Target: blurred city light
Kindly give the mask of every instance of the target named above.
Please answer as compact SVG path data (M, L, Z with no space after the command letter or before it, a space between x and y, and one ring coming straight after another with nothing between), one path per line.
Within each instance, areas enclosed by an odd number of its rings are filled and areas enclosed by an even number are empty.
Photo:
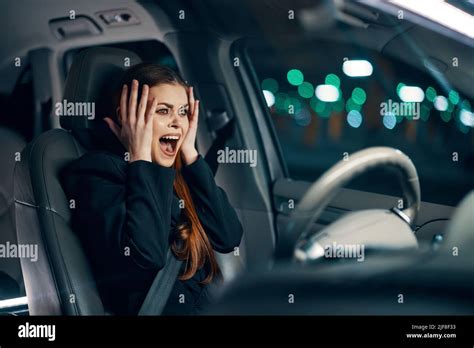
M474 113L470 111L462 108L459 114L459 118L462 124L469 127L474 127Z
M303 83L304 79L304 75L303 74L300 70L296 69L290 69L292 70L288 71L287 76L288 82L292 85L297 86Z
M296 114L294 118L297 125L304 127L309 125L311 122L311 115L309 111L305 108L303 109L301 109L299 113Z
M449 93L448 98L451 103L455 105L457 105L459 103L460 99L459 93L453 90L452 89Z
M372 65L369 61L365 60L348 60L343 63L343 71L347 76L354 77L361 77L368 76L372 75L373 71L373 69Z
M261 85L262 89L262 90L266 90L271 92L274 94L278 92L279 86L278 82L274 79L272 78L268 78L264 80L263 80Z
M432 87L428 87L425 94L428 101L434 102L435 98L436 98L437 94L436 90Z
M338 100L339 98L339 91L335 86L326 84L324 85L318 85L316 88L315 92L318 99L322 101L329 102L333 102Z
M448 102L445 96L437 96L434 100L434 105L437 110L442 111L446 111L448 108Z
M383 124L386 128L391 130L392 129L394 128L397 122L397 120L394 114L390 112L383 116Z
M346 103L346 111L349 112L352 110L360 111L361 109L361 105L358 104L354 102L355 101L351 98L349 98Z
M405 84L401 82L399 84L398 82L396 89L397 95L400 95L400 92L401 88L405 86Z
M365 91L361 88L360 87L356 87L352 92L352 96L351 94L352 99L355 103L359 105L363 105L365 103L366 99L366 95Z
M414 86L403 86L400 88L399 95L400 99L404 102L422 102L424 99L425 95L423 91L420 87Z
M332 85L338 88L340 87L340 80L338 76L334 74L328 74L325 79L325 84L330 85Z
M311 83L307 82L303 82L302 84L298 86L298 92L301 97L309 99L310 98L314 95L314 87Z
M268 107L272 107L275 103L275 98L274 94L270 91L266 90L263 90L263 94L266 101L266 103Z
M360 112L356 110L351 110L347 115L347 121L350 126L354 128L358 128L361 125L362 121L362 116Z
M449 122L451 119L452 118L452 114L450 112L446 111L441 111L440 115L443 121L445 122Z

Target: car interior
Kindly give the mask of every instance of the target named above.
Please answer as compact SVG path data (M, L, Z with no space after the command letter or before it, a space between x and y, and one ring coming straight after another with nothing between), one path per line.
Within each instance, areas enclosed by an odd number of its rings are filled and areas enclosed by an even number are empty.
M197 143L198 151L214 166L216 183L224 189L243 226L244 238L234 253L217 255L226 282L215 292L219 299L208 313L214 315L345 315L428 314L473 315L474 309L474 120L473 113L474 39L406 13L402 19L398 7L381 1L292 1L286 0L238 1L208 0L201 2L181 0L21 1L3 3L0 21L3 33L0 66L0 156L3 164L0 173L0 244L38 245L37 259L0 258L0 313L14 315L113 315L100 298L86 253L70 225L71 205L60 184L61 169L94 147L88 144L89 131L98 123L87 117L54 115L57 102L96 102L98 109L127 67L143 62L159 63L176 69L194 87L201 104ZM400 88L412 85L424 91L420 119L380 114L380 101L398 98ZM366 248L365 260L321 260L321 245L334 243L363 243ZM217 149L255 149L259 155L257 165L215 162ZM343 73L343 63L357 58L371 62L372 76L356 78ZM325 104L315 96L314 88L324 82L344 97ZM288 296L295 298L294 305L288 306ZM304 73L304 83L295 82Z

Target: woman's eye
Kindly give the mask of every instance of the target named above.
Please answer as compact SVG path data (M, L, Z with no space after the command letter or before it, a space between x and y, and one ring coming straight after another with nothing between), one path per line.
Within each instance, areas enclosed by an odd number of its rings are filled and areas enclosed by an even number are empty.
M161 114L165 115L168 114L168 109L164 108L160 109L159 109L156 111L160 114Z
M188 109L181 109L179 114L182 116L187 116L188 114Z

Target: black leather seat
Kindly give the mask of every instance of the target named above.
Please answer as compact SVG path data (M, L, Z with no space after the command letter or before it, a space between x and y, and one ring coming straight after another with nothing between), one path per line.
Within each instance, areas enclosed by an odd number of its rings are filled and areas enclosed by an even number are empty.
M17 244L17 239L15 229L14 203L13 192L13 185L14 169L17 157L16 154L19 154L26 145L24 138L19 134L11 129L0 127L0 160L2 164L2 168L0 171L0 245ZM17 258L5 258L0 261L0 300L23 296L22 278L20 262Z
M38 244L38 262L32 262L28 259L22 259L21 263L30 314L35 315L102 315L108 313L102 303L86 256L79 240L69 225L71 214L70 203L63 191L59 180L60 172L65 165L81 156L89 147L87 132L97 124L97 119L77 116L61 116L60 123L64 129L55 129L44 133L34 140L24 149L15 169L14 188L18 244ZM75 58L67 78L64 97L69 102L96 102L96 113L101 112L102 102L111 96L105 94L128 66L141 61L133 52L112 48L92 48L80 52Z

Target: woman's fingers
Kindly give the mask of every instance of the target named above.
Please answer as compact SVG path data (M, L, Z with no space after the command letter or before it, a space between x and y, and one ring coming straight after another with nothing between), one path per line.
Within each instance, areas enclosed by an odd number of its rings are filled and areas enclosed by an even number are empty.
M189 107L189 111L190 109L193 113L194 112L195 102L193 87L192 86L188 88Z
M194 104L194 108L192 116L192 118L190 121L190 126L196 127L197 129L199 114L199 109L200 101L198 100L196 100Z
M145 117L147 106L148 101L149 89L148 85L144 84L142 88L142 92L139 105L138 107L137 116L137 123L140 122L146 122Z
M119 112L120 124L123 124L127 117L127 111L128 113L127 107L128 87L126 84L124 84L122 89L120 101L120 108Z
M137 98L138 92L138 88L139 84L137 80L134 79L132 82L131 92L130 94L128 106L128 119L130 123L135 123L136 118Z
M153 118L154 113L155 113L158 102L158 99L155 97L154 96L151 105L148 109L147 114L146 112L146 117L145 121L148 125L149 121Z

